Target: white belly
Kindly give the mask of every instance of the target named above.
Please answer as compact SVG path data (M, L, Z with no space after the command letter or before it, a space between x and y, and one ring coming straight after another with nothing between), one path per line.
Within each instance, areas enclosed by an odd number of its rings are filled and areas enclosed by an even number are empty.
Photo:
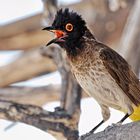
M126 95L124 94L122 90L117 84L113 78L112 78L110 74L106 72L107 73L100 71L94 71L92 68L87 74L87 72L82 74L80 73L75 73L75 76L77 80L83 89L91 96L96 99L99 104L103 104L110 107L120 110L127 110L127 107L130 102Z

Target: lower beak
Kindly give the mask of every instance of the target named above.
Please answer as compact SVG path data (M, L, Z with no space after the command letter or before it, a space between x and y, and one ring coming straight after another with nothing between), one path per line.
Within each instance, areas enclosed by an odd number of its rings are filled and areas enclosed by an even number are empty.
M55 43L57 42L58 38L56 38L52 40L47 43L46 46L49 46L50 44Z
M56 38L48 42L46 46L47 46L53 43L56 43L64 41L63 38L64 36L65 38L65 33L63 31L54 29L54 28L50 26L51 27L46 27L43 29L41 30L45 30L55 33L56 37Z

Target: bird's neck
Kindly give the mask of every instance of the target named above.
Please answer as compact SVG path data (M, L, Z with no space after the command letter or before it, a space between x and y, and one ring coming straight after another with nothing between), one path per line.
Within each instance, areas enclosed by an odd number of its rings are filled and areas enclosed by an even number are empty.
M86 43L85 42L89 40L96 40L92 33L87 29L86 29L84 34L83 35L83 36L78 39L68 41L65 48L67 53L68 57L72 58L76 57L82 53L85 49L86 46L85 45Z

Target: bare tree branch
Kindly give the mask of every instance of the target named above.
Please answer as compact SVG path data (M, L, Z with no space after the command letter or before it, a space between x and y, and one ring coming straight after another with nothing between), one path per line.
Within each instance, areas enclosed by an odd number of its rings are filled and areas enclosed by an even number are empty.
M3 38L0 38L0 50L27 50L32 48L36 48L36 47L45 45L47 41L48 42L51 38L52 39L49 33L45 32L43 32L41 26L39 29L28 32L27 30L27 32L23 32L14 36L7 37ZM32 26L31 24L30 26Z
M8 100L19 103L25 104L29 104L41 106L45 104L47 103L45 102L48 102L55 101L59 99L60 87L61 86L53 85L47 85L49 86L39 87L21 87L11 86L13 87L0 88L0 99L3 100Z
M5 119L7 119L13 121L19 121L36 127L46 132L49 131L56 131L56 132L64 134L68 139L69 140L77 140L78 138L78 131L73 128L73 122L75 118L71 118L68 114L63 112L59 112L55 111L56 112L50 112L46 111L41 108L37 106L29 105L18 104L10 101L6 101L0 100L0 118ZM115 140L133 140L131 139L139 140L140 136L140 132L139 134L140 129L139 124L140 126L140 122L132 122L134 123L127 124L120 126L113 126L115 127L108 128L104 131L94 134L90 134L81 136L79 139L80 140L108 140L112 139Z
M67 113L55 112L49 112L44 110L40 107L31 105L25 105L16 103L9 101L0 100L0 118L9 120L18 122L17 121L25 123L36 127L46 132L49 130L59 132L63 134L65 134L63 135L69 139L67 140L77 140L78 136L78 131L73 128L73 118L70 117Z
M41 22L38 21L41 21L42 17L42 13L32 16L27 17L16 21L15 22L4 25L1 25L0 28L0 32L3 34L0 34L0 38L4 38L14 36L18 34L24 33L27 32L31 32L31 31L40 29L41 25Z
M49 86L37 87L29 87L25 86L21 87L17 86L13 86L2 88L0 88L0 99L3 100L8 100L19 103L24 104L29 104L41 106L47 103L47 102L56 101L60 99L60 91L61 93L60 85L47 85ZM85 98L88 96L83 92L82 94L84 99ZM76 88L74 88L69 91L73 92L76 92ZM73 81L73 85L76 85L75 81L74 83ZM76 93L75 93L76 95L74 96L80 96ZM68 105L66 106L72 107L72 105ZM71 102L73 105L74 99L73 102ZM80 89L77 90L80 91ZM62 104L61 107L63 107ZM72 112L74 111L69 111ZM71 96L70 94L69 96ZM69 99L71 99L70 97Z
M94 134L90 134L81 136L79 139L80 140L139 140L140 138L140 122L134 122L132 123L131 123L119 126L115 126L110 128L106 128L104 131Z
M47 73L45 74L52 72L56 70L56 66L51 59L47 57L43 57L40 53L40 49L33 49L35 50L31 50L24 53L18 59L11 63L7 65L0 68L0 87L4 87L10 84L21 81L29 79L36 76L40 75L44 73Z
M70 67L65 55L63 57L63 53L61 49L57 47L52 47L48 48L44 48L42 49L42 53L43 55L48 57L49 56L53 59L57 67L59 72L60 72L62 79L61 89L60 102L60 107L56 109L59 110L66 111L71 117L72 115L73 121L73 128L78 131L78 124L80 116L80 108L81 92L82 92L81 88L78 84L74 79L70 71ZM50 15L54 16L54 12L51 11L49 11L53 13ZM52 134L55 135L56 135L54 131ZM64 139L61 137L59 137L59 139ZM44 6L46 5L44 0ZM58 139L58 136L57 137Z

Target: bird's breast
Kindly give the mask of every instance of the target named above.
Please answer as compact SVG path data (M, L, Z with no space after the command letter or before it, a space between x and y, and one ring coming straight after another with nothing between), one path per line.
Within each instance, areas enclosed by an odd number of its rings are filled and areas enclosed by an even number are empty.
M124 107L126 106L124 105L126 101L125 100L124 94L122 90L108 72L104 66L101 60L97 58L96 61L86 61L82 64L75 66L73 64L72 69L72 71L74 74L78 82L85 91L91 96L97 100L100 104L104 104L108 106L112 107L119 110Z

